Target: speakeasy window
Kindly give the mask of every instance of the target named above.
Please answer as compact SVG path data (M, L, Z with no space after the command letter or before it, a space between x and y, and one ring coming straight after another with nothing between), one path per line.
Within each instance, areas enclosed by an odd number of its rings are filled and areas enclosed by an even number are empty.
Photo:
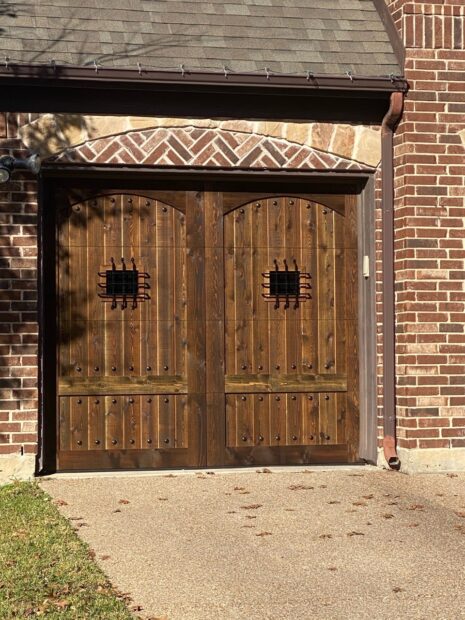
M269 294L272 296L288 296L295 297L299 295L300 291L300 271L281 271L271 271L269 275Z
M121 258L121 269L117 268L114 258L110 258L111 268L97 274L103 280L98 283L98 287L104 291L99 293L99 297L103 299L111 302L111 309L116 309L119 301L121 301L121 309L126 309L128 299L132 300L132 309L137 308L138 302L151 299L146 290L150 288L149 284L145 280L149 278L149 274L138 270L136 266L135 259L131 257L131 267L128 268L124 258Z
M294 309L298 309L300 302L312 298L308 291L312 288L309 282L311 278L310 274L302 272L299 269L295 258L293 261L294 265L294 269L290 269L286 259L282 261L284 269L280 269L278 259L274 260L275 269L262 274L266 281L262 283L262 287L266 291L261 295L268 301L275 301L274 306L277 310L280 306L280 302L284 302L284 309L289 308L291 299L294 303Z
M106 295L111 297L116 296L132 296L137 295L138 289L138 278L139 274L138 270L124 270L126 271L118 270L106 270Z

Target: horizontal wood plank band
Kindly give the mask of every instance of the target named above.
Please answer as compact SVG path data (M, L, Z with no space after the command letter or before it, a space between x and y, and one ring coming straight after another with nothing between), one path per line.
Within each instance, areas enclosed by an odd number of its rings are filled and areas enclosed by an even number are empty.
M286 392L343 392L347 390L347 380L346 376L334 375L322 376L324 375L282 375L278 377L274 377L269 375L226 375L225 380L225 393L238 393L269 392L273 393Z
M314 446L295 446L281 447L277 446L261 447L226 448L226 465L232 466L237 465L251 466L258 465L294 465L317 464L321 463L328 464L348 464L348 446L345 444L334 444L336 445Z
M111 470L167 468L175 468L184 467L188 449L167 449L135 450L89 450L84 452L72 451L59 451L58 456L58 471L78 471Z
M101 395L149 394L187 394L187 381L181 377L177 376L168 376L166 377L151 377L143 378L139 377L133 378L127 377L111 378L90 377L86 379L74 378L60 378L58 387L60 396Z

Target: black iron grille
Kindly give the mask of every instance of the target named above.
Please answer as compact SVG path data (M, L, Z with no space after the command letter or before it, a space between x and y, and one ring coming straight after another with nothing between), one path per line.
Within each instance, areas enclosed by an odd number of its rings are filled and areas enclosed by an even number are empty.
M139 272L133 269L131 270L106 270L106 295L113 297L118 296L128 296L133 297L137 295L139 286L138 281Z
M298 297L300 293L300 271L289 271L271 271L269 274L269 292L270 296L280 296Z

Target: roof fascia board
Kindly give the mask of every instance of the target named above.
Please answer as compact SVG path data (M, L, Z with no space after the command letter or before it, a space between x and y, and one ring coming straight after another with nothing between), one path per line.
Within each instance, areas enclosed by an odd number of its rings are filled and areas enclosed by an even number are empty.
M380 123L389 106L390 93L398 91L405 92L408 87L404 79L396 77L321 76L317 75L302 76L209 73L203 72L156 72L85 67L73 68L45 65L5 65L0 68L0 85L2 89L0 111L67 113L93 114L214 118L217 117L313 121Z

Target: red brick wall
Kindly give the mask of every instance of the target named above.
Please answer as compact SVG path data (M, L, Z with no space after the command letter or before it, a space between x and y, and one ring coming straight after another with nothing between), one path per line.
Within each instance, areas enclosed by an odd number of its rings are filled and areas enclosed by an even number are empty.
M409 448L444 448L465 447L465 246L465 149L460 134L465 128L465 0L438 0L434 2L410 2L396 0L387 2L406 47L405 75L410 85L403 118L395 136L396 296L397 327L398 425L399 446Z
M36 261L37 257L37 182L15 174L13 180L0 189L0 455L35 453L37 437L37 319L36 315L37 283ZM30 120L25 115L11 114L0 114L0 155L27 156L21 149L20 142L16 139L18 126Z

